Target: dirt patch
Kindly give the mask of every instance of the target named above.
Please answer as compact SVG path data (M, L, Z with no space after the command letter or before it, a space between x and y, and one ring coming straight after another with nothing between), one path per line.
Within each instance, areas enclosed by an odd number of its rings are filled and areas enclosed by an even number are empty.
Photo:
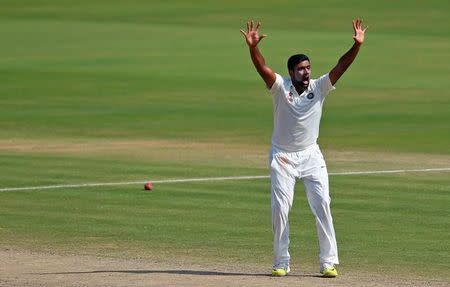
M210 142L198 142L178 140L129 140L125 141L111 140L65 141L51 140L26 140L12 139L10 140L0 140L0 152L62 155L69 155L83 157L90 157L94 155L98 157L131 158L142 158L157 159L161 161L192 163L218 162L228 165L249 166L266 168L269 149L269 144L256 145L245 143ZM408 153L379 152L369 151L347 151L323 150L330 171L335 172L351 170L393 169L402 168L431 168L450 167L450 155L442 154Z
M89 157L94 156L98 157L130 158L142 158L157 159L160 161L168 161L201 163L214 161L256 165L266 164L269 147L266 146L255 148L255 145L235 143L213 142L207 142L152 140L109 141L60 141L54 140L50 141L40 140L0 140L0 152L31 154L45 154L84 157Z
M187 150L191 149L205 151L209 150L213 147L223 150L240 150L245 149L249 150L252 146L244 144L232 144L220 142L201 142L174 140L173 141L163 140L131 140L127 141L113 140L99 140L77 141L69 141L53 140L49 141L43 140L0 140L0 150L21 152L54 153L68 153L75 154L92 153L116 151L119 152L125 152L138 149L147 150L163 150L180 149Z
M56 286L193 286L305 286L313 287L318 286L384 286L449 286L450 282L430 279L420 279L392 277L380 274L364 274L348 270L342 271L338 278L329 279L321 278L315 273L301 271L293 269L290 275L284 278L274 278L267 275L269 270L256 266L244 266L232 265L226 266L202 265L171 261L160 261L108 258L89 256L82 256L39 253L21 250L15 250L3 248L0 252L0 286L45 286L49 287Z

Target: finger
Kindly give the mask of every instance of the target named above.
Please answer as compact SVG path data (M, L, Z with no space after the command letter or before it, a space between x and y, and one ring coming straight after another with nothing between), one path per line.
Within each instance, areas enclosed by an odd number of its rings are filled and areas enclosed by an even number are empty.
M262 23L258 22L255 29L257 32L259 28L260 28L261 24Z
M353 20L352 22L353 28L356 32L356 21L358 20Z
M364 34L369 27L368 25L363 31Z
M246 33L244 30L240 29L240 31L244 36L245 38L247 34Z
M247 25L247 31L251 30L250 29L250 23L248 20Z
M252 19L251 21L250 24L250 28L252 32L253 30L254 24Z
M264 38L268 35L264 34L260 36L258 40L258 43Z
M361 28L363 31L362 30L363 33L367 30L369 26L366 26L363 30L363 22L361 19Z

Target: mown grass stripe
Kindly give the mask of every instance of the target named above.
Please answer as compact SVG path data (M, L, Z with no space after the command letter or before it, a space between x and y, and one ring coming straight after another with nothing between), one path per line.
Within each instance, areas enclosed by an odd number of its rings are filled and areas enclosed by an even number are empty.
M107 183L95 183L73 184L50 185L44 186L17 187L1 188L0 192L24 191L39 190L49 189L70 188L93 187L116 186L139 184L143 184L151 180L146 181L113 182ZM331 176L361 175L380 174L406 173L408 172L445 172L450 171L450 167L445 168L412 169L383 170L365 171L357 171L335 172L328 173ZM237 180L265 179L270 177L267 175L256 175L254 176L241 176L219 177L197 178L173 179L157 180L151 182L159 184L164 183L176 183L197 182L214 181Z

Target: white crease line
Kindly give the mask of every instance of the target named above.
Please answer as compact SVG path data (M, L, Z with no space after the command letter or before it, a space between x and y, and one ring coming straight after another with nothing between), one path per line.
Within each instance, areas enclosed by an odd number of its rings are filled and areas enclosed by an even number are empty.
M50 185L44 186L18 187L4 188L0 188L0 192L19 191L42 190L47 189L70 188L93 187L116 186L139 184L144 184L149 181L132 181L128 182L97 183L73 184ZM386 170L364 171L332 172L328 174L331 176L360 175L379 174L391 174L395 173L418 172L429 172L450 171L450 167L447 168L412 169ZM259 176L245 176L223 177L197 178L177 179L158 180L150 181L155 184L162 183L175 183L198 182L214 181L235 180L241 180L262 179L271 178L267 175L261 175Z
M392 170L388 170L368 171L351 171L345 172L329 173L329 175L355 175L376 174L385 174L396 173L417 172L431 172L446 171L450 171L450 167L446 167L448 168L439 168L419 169L408 169Z

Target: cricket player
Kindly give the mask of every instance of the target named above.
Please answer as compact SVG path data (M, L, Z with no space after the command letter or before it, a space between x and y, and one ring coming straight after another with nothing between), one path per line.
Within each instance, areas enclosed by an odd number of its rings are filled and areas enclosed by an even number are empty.
M316 79L311 78L311 63L308 57L303 54L294 55L289 58L287 64L289 76L283 77L276 73L266 65L265 60L258 47L259 42L267 35L259 35L260 22L255 25L253 21L247 22L247 31L240 30L244 37L249 48L252 61L257 71L264 81L272 96L274 124L269 161L271 177L271 200L274 258L272 276L285 276L290 272L289 235L289 225L288 216L293 202L294 192L294 186L297 178L302 179L304 184L309 205L315 217L320 248L320 271L324 277L334 277L338 275L335 265L339 263L336 239L330 207L330 199L327 167L317 142L322 109L324 101L329 92L335 89L334 85L353 62L357 55L364 40L366 29L362 29L362 19L353 20L354 42L351 48L344 54L330 71Z

